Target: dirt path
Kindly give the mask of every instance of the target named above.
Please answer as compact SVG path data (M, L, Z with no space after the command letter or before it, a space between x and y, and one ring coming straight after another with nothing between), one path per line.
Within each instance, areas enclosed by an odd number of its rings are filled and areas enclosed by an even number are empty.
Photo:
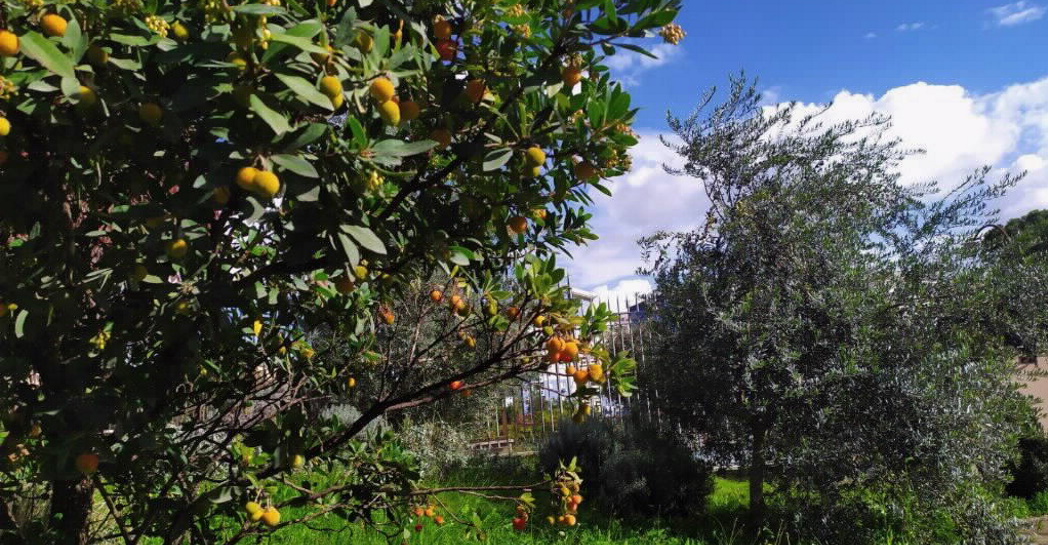
M1048 545L1048 516L1043 516L1041 517L1033 518L1027 520L1027 535L1032 536L1032 543L1035 545Z

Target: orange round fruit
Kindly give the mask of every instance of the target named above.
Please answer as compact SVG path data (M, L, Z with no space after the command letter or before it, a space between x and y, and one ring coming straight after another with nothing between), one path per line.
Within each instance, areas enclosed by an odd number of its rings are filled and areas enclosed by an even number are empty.
M395 93L395 88L393 84L388 78L381 77L374 80L371 85L369 91L374 100L380 104L391 101Z
M454 391L457 391L463 388L465 384L464 381L458 380L454 381L449 384L450 389Z
M212 193L212 197L214 201L218 204L223 206L227 204L231 197L231 192L228 186L219 186L214 189Z
M564 515L564 519L563 521L564 525L569 526L573 526L575 525L577 521L575 516L571 514L566 514L568 515Z
M440 303L443 299L443 293L439 290L432 290L430 293L430 299L435 303Z
M268 171L258 171L253 180L253 188L256 193L266 198L271 199L275 197L280 192L280 182L278 177L275 173Z
M430 139L438 143L438 149L444 149L450 146L452 139L451 133L447 129L439 128L433 130L430 135Z
M468 82L465 88L464 93L469 100L474 103L479 103L484 97L487 90L486 83L480 79L473 79Z
M41 26L44 32L48 36L57 37L61 37L65 35L67 29L68 23L64 18L56 14L46 14L41 20Z
M578 355L579 349L578 344L574 342L566 342L561 352L561 360L567 362L573 361Z
M91 64L98 66L104 65L109 62L109 53L97 44L92 44L86 52L86 57Z
M552 337L546 342L546 347L549 352L555 353L559 353L563 349L564 345L564 341L558 337Z
M0 137L9 135L12 127L10 121L4 117L0 117Z
M18 36L8 30L0 30L0 56L6 57L10 57L18 54L20 47Z
M508 223L508 227L511 233L515 235L519 235L525 233L528 227L528 223L527 218L521 216L517 216L510 219Z
M584 369L579 369L573 374L573 378L577 385L581 386L588 382L589 376L588 371Z
M86 475L90 475L94 473L98 470L100 460L98 455L93 453L82 453L75 460L75 466L78 471Z
M520 315L520 311L519 307L511 306L506 309L505 313L508 318L512 320L516 320Z
M347 275L338 277L335 281L335 286L337 291L341 294L345 295L350 293L354 291L355 287L355 280Z
M402 121L409 122L418 119L421 113L421 109L417 102L411 101L405 101L399 104Z
M451 23L442 17L438 16L434 21L433 26L433 36L439 40L446 40L450 38L453 32Z
M582 70L577 67L565 67L562 72L562 80L564 84L570 87L573 87L583 80Z

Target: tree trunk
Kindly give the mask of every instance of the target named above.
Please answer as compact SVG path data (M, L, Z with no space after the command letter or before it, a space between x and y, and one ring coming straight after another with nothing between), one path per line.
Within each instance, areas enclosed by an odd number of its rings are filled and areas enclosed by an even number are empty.
M749 516L752 528L757 531L764 525L765 511L765 502L763 486L765 481L765 463L764 448L766 429L760 425L754 425L753 430L751 460L749 471Z
M63 545L87 545L89 540L89 517L91 512L93 499L93 485L90 478L85 477L79 480L66 480L53 482L50 512L50 517L58 539L57 543Z

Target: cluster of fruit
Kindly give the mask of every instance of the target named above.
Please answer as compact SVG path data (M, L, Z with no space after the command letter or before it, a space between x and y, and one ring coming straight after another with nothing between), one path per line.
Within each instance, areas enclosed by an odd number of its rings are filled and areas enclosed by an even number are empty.
M251 522L256 522L260 521L267 526L272 528L279 525L281 518L281 514L275 507L271 505L264 507L256 501L246 502L245 509Z
M681 26L675 23L672 23L665 26L660 30L659 35L668 43L674 45L678 45L683 39L687 35Z
M416 518L416 523L414 528L416 532L421 532L424 527L423 523L428 519L432 519L437 525L445 525L445 518L437 512L437 507L431 504L429 505L418 505L413 508L413 513Z
M569 363L573 361L577 358L580 351L580 346L578 341L570 337L553 336L547 341L546 345L548 360L551 363Z
M453 27L452 23L439 15L434 18L432 25L432 29L433 35L436 40L436 47L441 60L448 62L453 62L458 52L458 43L452 38L453 32Z
M527 505L518 502L516 509L516 514L512 521L513 529L519 531L525 531L530 519L530 513Z
M551 515L547 520L551 525L559 523L564 526L573 526L577 524L578 509L583 499L580 493L582 480L575 471L562 470L552 484L551 492L553 497L554 509L560 514L556 517Z

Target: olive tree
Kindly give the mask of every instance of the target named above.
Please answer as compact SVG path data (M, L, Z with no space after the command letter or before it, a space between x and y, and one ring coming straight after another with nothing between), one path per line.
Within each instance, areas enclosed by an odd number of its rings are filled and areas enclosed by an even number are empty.
M602 61L620 47L644 53L644 37L679 39L678 0L440 1L13 0L0 2L0 399L4 406L0 525L6 543L86 543L92 541L235 542L324 515L357 522L382 509L393 527L404 523L398 513L417 497L410 458L392 444L360 433L382 415L448 397L464 384L487 385L542 366L542 358L524 359L554 336L599 329L604 313L579 314L559 283L564 274L551 259L554 252L591 239L588 191L609 191L603 180L622 173L632 144L630 97L610 76ZM389 352L385 339L400 327L395 304L410 282L441 270L463 280L442 308L448 332L468 328L496 340L457 364L425 363L422 353ZM317 470L347 468L345 481L322 489L297 483L293 499L274 497L274 485L305 462ZM485 277L510 274L514 292L499 294L501 304L521 309L516 317L482 315ZM322 418L315 407L355 397L361 415L350 423ZM362 394L350 387L361 367L384 367L389 381ZM610 377L628 382L607 353L594 345L593 354L608 359ZM550 333L527 322L541 313L558 327ZM309 506L308 515L280 517L284 506ZM42 499L43 510L18 510L24 498ZM311 342L319 330L338 337L340 343Z
M696 231L658 234L643 241L657 285L657 346L642 373L640 384L657 391L656 404L723 464L741 464L749 479L751 515L759 527L765 516L765 484L771 482L806 524L833 542L859 540L886 523L919 533L944 515L956 537L1000 542L1012 539L991 501L977 494L999 490L1025 405L1013 380L1014 352L1008 336L1020 336L1034 344L1042 334L1035 326L1048 285L1045 268L985 259L979 235L995 218L990 204L1018 179L987 180L988 169L980 169L948 191L940 192L935 184L903 185L895 167L908 153L883 134L888 120L880 117L835 124L821 123L821 112L803 115L795 106L763 107L752 84L737 78L728 101L707 111L712 92L694 116L669 121L682 143L672 145L685 161L682 171L704 186L712 206Z

